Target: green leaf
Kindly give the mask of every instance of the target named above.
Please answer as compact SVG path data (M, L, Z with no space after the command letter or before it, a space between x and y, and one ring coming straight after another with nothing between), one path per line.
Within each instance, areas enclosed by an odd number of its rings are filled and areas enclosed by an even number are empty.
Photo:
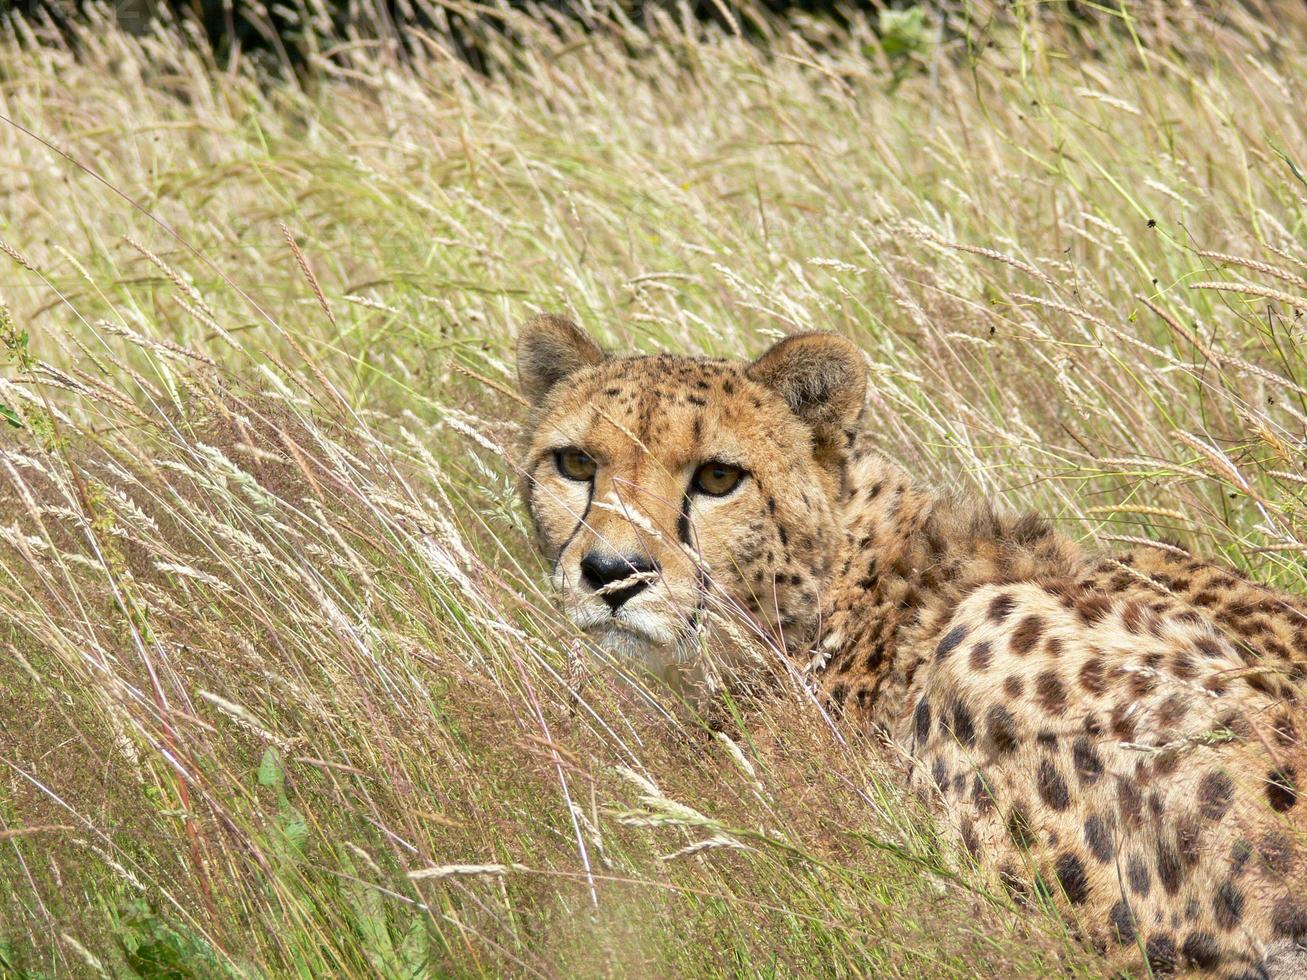
M886 54L891 57L905 57L910 54L927 50L929 41L924 9L916 6L900 10L885 9L879 12L877 27L881 45Z
M117 923L116 937L127 965L143 980L186 980L221 976L223 972L219 968L212 950L205 941L185 928L173 925L158 916L144 900L137 899L126 903L121 909Z
M288 804L284 804L276 819L276 825L286 843L297 851L301 850L309 835L309 829L306 818L300 810Z
M397 980L407 980L428 975L429 956L426 925L420 916L409 916L398 910L388 911L380 891L360 880L358 869L345 850L341 848L337 850L341 867L348 877L343 880L342 889L348 900L354 926L364 954L380 976ZM396 943L399 930L403 930Z
M280 790L284 784L285 773L280 751L274 746L269 746L263 753L258 770L258 781L260 785Z
M16 411L4 403L0 403L0 417L7 421L9 425L15 428L24 428L21 418Z

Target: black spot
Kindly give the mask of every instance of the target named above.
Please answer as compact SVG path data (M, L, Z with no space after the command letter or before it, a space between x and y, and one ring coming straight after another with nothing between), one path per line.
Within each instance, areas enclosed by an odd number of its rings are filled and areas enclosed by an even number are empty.
M962 840L970 855L974 858L979 857L980 847L979 842L975 834L974 826L974 822L969 818L963 821L960 830Z
M1137 712L1135 710L1137 702L1133 701L1124 701L1114 706L1111 712L1109 721L1113 735L1123 741L1129 741L1133 739L1135 730Z
M1066 783L1055 767L1048 759L1041 761L1037 775L1037 789L1042 800L1050 807L1059 812L1067 809L1070 804L1070 797Z
M1177 963L1177 950L1173 938L1168 933L1155 933L1148 938L1145 948L1148 964L1154 973L1169 972L1173 971Z
M927 740L929 735L931 723L931 712L928 700L924 696L919 702L914 713L914 729L917 742L923 745Z
M1292 867L1294 850L1294 844L1286 834L1277 830L1272 830L1263 836L1257 846L1257 852L1264 868L1273 876L1283 876L1289 873Z
M1069 902L1074 905L1084 904L1088 896L1089 883L1083 864L1077 855L1065 851L1055 862L1055 874Z
M964 745L969 747L974 746L976 738L973 720L970 712L960 699L953 704L951 723L951 731L955 738Z
M1177 852L1183 865L1187 868L1191 868L1198 863L1201 852L1201 846L1202 824L1198 818L1191 814L1179 822L1176 829Z
M1059 716L1064 713L1067 701L1065 689L1055 671L1049 670L1043 672L1037 677L1035 685L1036 699L1046 712L1054 716Z
M990 603L987 614L990 621L1001 622L1010 614L1015 605L1015 600L1008 594L999 594Z
M1274 720L1272 727L1273 735L1278 744L1285 746L1292 746L1297 740L1296 728L1292 719L1286 715Z
M936 785L942 793L946 792L949 777L947 765L943 758L937 758L932 769L932 777Z
M1231 711L1221 716L1217 723L1238 739L1247 739L1252 733L1252 727L1242 714Z
M1088 625L1092 625L1105 618L1111 608L1111 600L1105 596L1098 594L1092 594L1079 601L1076 605L1077 615Z
M1101 863L1105 864L1111 860L1114 855L1114 843L1110 829L1107 824L1099 814L1093 814L1084 822L1084 836L1091 853Z
M1241 874L1253 852L1252 844L1245 839L1235 840L1231 847L1229 858L1231 873L1233 877L1237 877Z
M1030 545L1038 542L1052 533L1051 528L1047 521L1035 514L1028 514L1021 517L1012 528L1012 537L1021 544Z
M1292 767L1286 767L1281 769L1271 771L1267 777L1266 795L1269 804L1274 812L1285 812L1294 807L1298 799L1298 792L1296 784L1296 770Z
M1130 693L1135 699L1142 699L1153 693L1156 687L1156 678L1152 673L1136 672L1130 674L1127 682Z
M1276 935L1296 940L1307 936L1307 902L1286 895L1277 904L1272 914L1272 924Z
M1131 889L1141 897L1147 897L1151 888L1151 877L1146 863L1139 856L1131 856L1127 866L1127 876Z
M1129 827L1138 826L1142 816L1143 802L1142 795L1138 787L1128 778L1117 776L1118 807L1123 823Z
M1108 917L1109 933L1119 945L1127 945L1134 942L1137 934L1134 916L1129 906L1123 899L1113 905Z
M986 781L980 773L976 773L973 781L972 800L978 812L983 815L993 812L996 801L991 789Z
M1250 688L1260 693L1270 696L1274 696L1275 688L1270 679L1260 674L1256 674L1245 678L1246 682ZM1218 619L1222 618L1218 615Z
M1081 736L1075 739L1072 744L1072 757L1074 769L1079 780L1086 785L1092 785L1097 782L1103 772L1103 765L1101 759L1087 737Z
M1164 806L1161 794L1157 791L1153 791L1148 794L1147 802L1149 811L1154 818L1161 818L1164 811Z
M992 660L992 651L990 643L985 640L976 644L972 649L970 655L970 665L973 670L982 671L988 667Z
M1099 694L1105 690L1106 684L1104 660L1096 657L1088 660L1083 664L1079 673L1080 684L1090 693Z
M1129 633L1137 635L1143 633L1143 625L1146 613L1145 607L1139 602L1131 599L1122 610L1122 622L1124 627Z
M1162 750L1154 757L1153 776L1164 776L1172 774L1177 769L1179 762L1179 752L1171 750Z
M1156 867L1158 878L1166 892L1170 895L1176 895L1182 883L1184 875L1184 870L1178 853L1173 845L1166 841L1159 841L1156 850Z
M1013 751L1017 746L1018 742L1016 724L1014 717L1007 709L1000 705L995 705L988 711L987 722L988 735L998 755L1005 755Z
M1232 801L1234 790L1233 783L1226 774L1217 770L1212 770L1205 774L1200 782L1197 793L1200 814L1208 820L1218 821L1224 817Z
M1026 897L1028 893L1028 888L1025 882L1011 865L1005 865L999 868L998 875L1000 882L1008 893L1021 904L1027 904Z
M1033 889L1035 894L1040 901L1045 906L1051 903L1054 897L1053 892L1042 874L1037 873L1034 877L1033 884Z
M1217 889L1213 897L1213 913L1216 923L1226 930L1230 930L1240 923L1242 919L1244 904L1244 898L1242 894L1230 879L1226 879Z
M938 660L943 660L961 643L968 633L968 628L964 625L958 625L948 632L939 642L935 651L935 655Z
M1042 635L1044 628L1043 620L1039 617L1032 615L1024 618L1012 632L1009 645L1013 653L1020 656L1028 654L1038 642Z
M866 574L858 583L858 587L864 591L868 591L874 588L879 581L879 576L877 559L873 557L869 561ZM864 539L864 547L866 542L869 539Z
M1007 823L1007 830L1013 842L1018 848L1028 849L1035 840L1034 834L1024 811L1021 807L1015 806L1010 812Z
M1188 708L1184 698L1179 695L1172 695L1163 702L1158 711L1158 724L1164 728L1171 728L1177 725L1183 718L1187 712Z

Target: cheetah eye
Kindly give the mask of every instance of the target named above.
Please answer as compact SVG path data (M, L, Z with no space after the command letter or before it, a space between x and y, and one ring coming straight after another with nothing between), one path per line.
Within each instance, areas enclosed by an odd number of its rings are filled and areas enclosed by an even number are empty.
M583 451L573 446L555 451L554 457L558 471L565 477L571 480L581 482L589 482L593 479L597 470L597 463L593 458Z
M711 461L702 465L696 470L692 482L692 488L700 493L719 497L727 495L738 486L746 473L741 468L730 464L716 461Z

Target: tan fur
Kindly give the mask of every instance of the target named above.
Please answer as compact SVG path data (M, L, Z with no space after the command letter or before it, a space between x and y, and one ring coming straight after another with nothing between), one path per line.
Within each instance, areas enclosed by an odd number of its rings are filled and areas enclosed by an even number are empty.
M1087 557L1036 517L1009 517L971 501L925 491L875 453L850 448L866 375L842 339L810 335L783 342L750 366L677 357L576 359L567 371L523 360L523 387L538 399L525 456L526 501L566 608L608 650L650 664L693 661L706 610L728 610L776 641L815 681L848 725L884 736L900 750L905 785L926 799L983 873L1024 903L1051 902L1081 938L1124 968L1245 978L1307 974L1307 718L1302 699L1307 663L1307 604L1168 546L1140 548L1119 557ZM582 554L605 543L657 558L660 582L635 598L630 627L589 593L574 571ZM686 492L694 467L716 458L747 468L749 480L728 498L702 499ZM591 497L557 473L552 449L579 446L600 461ZM555 321L528 327L522 349L587 350Z

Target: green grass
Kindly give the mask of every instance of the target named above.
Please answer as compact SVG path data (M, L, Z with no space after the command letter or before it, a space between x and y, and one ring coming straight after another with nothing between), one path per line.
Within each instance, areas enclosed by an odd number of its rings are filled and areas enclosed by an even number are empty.
M175 26L132 38L101 21L70 42L13 27L0 44L0 238L4 243L0 476L0 970L27 976L938 975L1096 974L1061 922L985 893L959 856L935 846L929 820L893 789L892 759L832 728L795 690L742 706L721 738L597 675L569 694L571 633L550 604L514 492L511 343L516 325L540 308L569 314L614 348L750 355L789 330L834 329L858 341L874 365L869 422L882 449L926 479L1040 510L1085 544L1170 536L1293 591L1306 588L1307 262L1307 17L1300 6L1221 3L1174 10L1133 3L1077 21L1059 4L968 5L846 30L739 11L754 40L660 16L645 29L612 17L587 34L512 15L519 44L492 46L488 78L447 56L448 39L407 34L399 47L319 41L309 74L276 82L198 52Z

